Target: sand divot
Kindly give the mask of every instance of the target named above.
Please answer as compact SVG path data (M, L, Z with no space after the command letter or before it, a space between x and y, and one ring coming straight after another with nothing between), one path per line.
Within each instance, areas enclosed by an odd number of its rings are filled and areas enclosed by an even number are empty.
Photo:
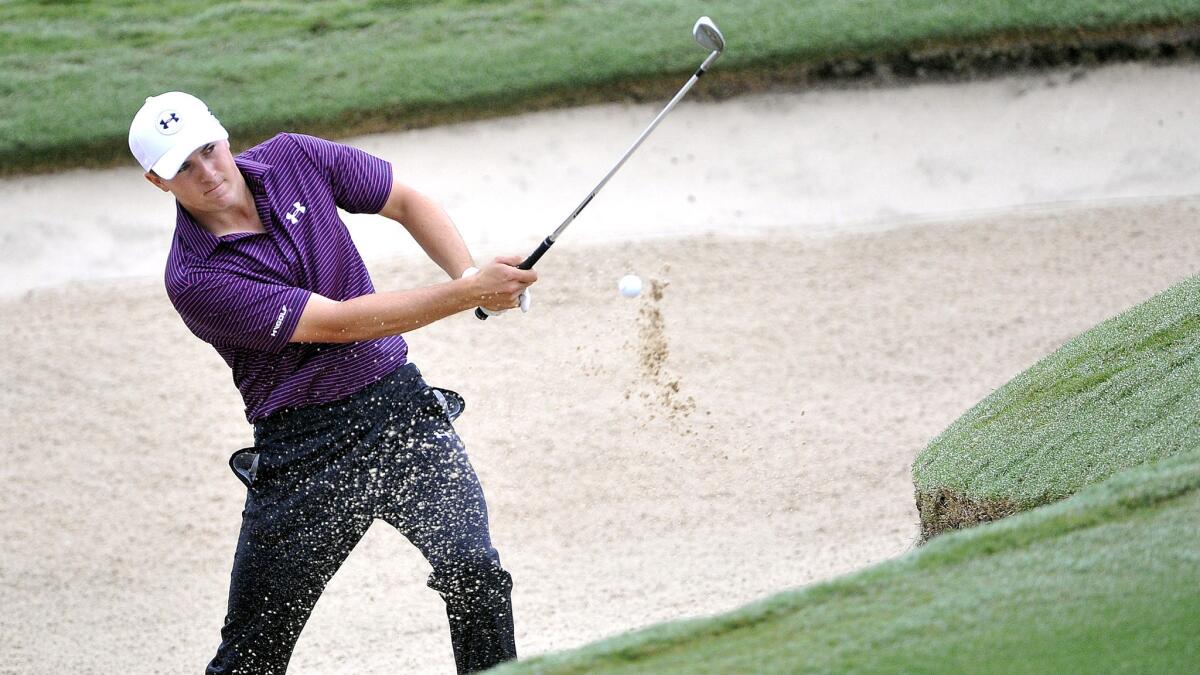
M649 405L648 421L656 419L660 414L670 421L689 417L695 411L696 403L692 396L685 396L681 393L682 379L666 367L670 352L665 321L660 306L670 281L658 278L651 278L647 291L642 297L642 304L638 312L638 349L639 378L625 393L626 399L630 399L635 389L639 389L638 396ZM665 267L661 273L665 276L669 268Z

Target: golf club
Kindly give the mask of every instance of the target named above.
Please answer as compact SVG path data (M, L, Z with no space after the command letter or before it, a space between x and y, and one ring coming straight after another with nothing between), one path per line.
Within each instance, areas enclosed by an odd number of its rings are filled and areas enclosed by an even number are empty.
M554 232L547 236L537 249L516 267L525 270L531 269L554 243L558 237L589 203L663 119L705 73L709 67L721 54L725 47L724 37L713 21L708 16L702 16L696 22L692 31L693 37L699 45L711 52L691 77L625 152L618 161ZM475 315L481 320L487 320L487 314L480 308L476 308Z

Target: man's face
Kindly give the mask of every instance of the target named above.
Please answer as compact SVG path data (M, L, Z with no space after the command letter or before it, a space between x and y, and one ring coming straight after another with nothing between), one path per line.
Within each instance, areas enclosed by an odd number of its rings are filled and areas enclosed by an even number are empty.
M162 190L171 192L182 205L190 211L203 213L220 211L233 205L238 194L235 188L241 185L243 180L229 149L228 141L223 140L205 145L191 153L181 166L175 177L167 180L148 172L146 178Z

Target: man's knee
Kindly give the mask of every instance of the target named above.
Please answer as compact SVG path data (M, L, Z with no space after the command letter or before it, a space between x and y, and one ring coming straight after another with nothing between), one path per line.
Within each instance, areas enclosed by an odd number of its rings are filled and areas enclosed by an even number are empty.
M507 603L511 595L512 585L511 575L501 567L497 555L491 554L462 555L440 563L429 577L428 586L439 592L448 605L466 611L476 607L484 608Z

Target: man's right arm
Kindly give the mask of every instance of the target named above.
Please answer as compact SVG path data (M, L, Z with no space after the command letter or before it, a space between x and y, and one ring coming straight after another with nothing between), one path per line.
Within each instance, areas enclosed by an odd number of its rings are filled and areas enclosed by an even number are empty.
M308 300L290 342L346 343L379 338L411 331L462 311L479 306L492 310L509 309L517 306L520 293L537 279L537 272L530 270L521 270L514 267L523 259L518 256L496 258L473 276L418 289L370 294L343 301L336 301L313 293Z

